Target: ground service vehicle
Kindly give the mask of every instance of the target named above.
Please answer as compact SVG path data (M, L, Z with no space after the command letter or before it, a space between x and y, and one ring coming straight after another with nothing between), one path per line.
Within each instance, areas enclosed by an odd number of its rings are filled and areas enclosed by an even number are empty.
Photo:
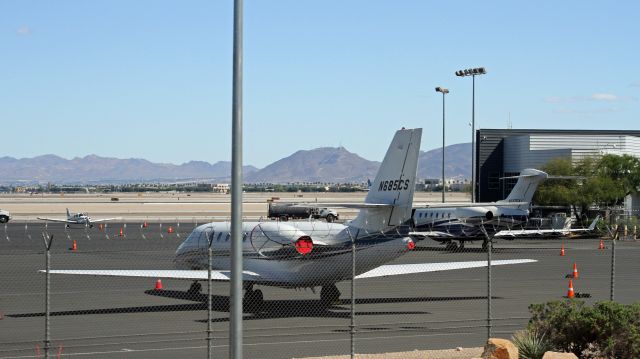
M11 218L10 214L8 211L0 209L0 223L7 223Z
M273 201L269 201L268 212L268 218L273 219L279 219L285 221L291 219L306 219L311 217L315 219L323 218L328 222L332 222L339 218L339 214L334 210L327 208L320 208L301 204L289 203L274 203Z

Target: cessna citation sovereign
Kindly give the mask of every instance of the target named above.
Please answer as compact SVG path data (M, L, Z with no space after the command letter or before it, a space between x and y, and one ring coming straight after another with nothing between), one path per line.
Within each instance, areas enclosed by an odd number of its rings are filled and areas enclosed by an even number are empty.
M369 278L479 267L486 267L486 261L384 265L413 249L415 245L409 234L417 161L421 139L421 129L400 129L395 135L363 204L345 206L360 208L360 212L354 220L345 224L310 221L282 223L278 221L243 223L243 280L245 291L244 301L250 310L256 310L262 305L263 293L254 286L272 286L288 288L312 288L321 287L320 295L322 303L331 303L339 299L340 293L335 283L352 279L352 245L355 245L355 279ZM199 281L207 281L208 245L212 247L212 281L230 281L230 222L216 222L198 226L177 249L174 260L176 270L51 270L52 274L65 274L128 277L141 277L183 279L194 281L189 291L194 294L199 292L201 288ZM493 266L536 262L529 259L492 261Z

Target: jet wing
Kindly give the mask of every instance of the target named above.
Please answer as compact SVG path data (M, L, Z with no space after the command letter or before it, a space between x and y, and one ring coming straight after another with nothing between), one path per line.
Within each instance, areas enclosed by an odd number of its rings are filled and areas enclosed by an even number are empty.
M409 236L422 237L436 238L439 237L455 237L449 233L437 231L428 231L426 232L408 232Z
M78 224L78 222L65 219L57 219L51 218L37 217L38 220L40 220L52 222L56 222L74 224Z
M84 275L93 276L131 277L148 278L180 279L187 280L208 280L208 270L50 270L50 274ZM230 281L231 277L230 271L211 270L212 281ZM258 281L261 277L256 273L248 271L243 271L243 280L250 282ZM45 273L45 270L40 270L39 272Z
M396 265L384 265L357 276L356 279L360 279L400 275L444 271L462 269L485 267L487 266L487 261L469 261L467 262L453 262L431 263L406 264ZM515 259L513 260L500 260L492 261L492 266L517 264L532 263L537 262L537 260L529 259Z

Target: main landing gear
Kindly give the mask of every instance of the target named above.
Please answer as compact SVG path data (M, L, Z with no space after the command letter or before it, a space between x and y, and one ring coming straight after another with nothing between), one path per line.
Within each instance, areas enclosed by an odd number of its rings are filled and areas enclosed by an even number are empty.
M459 243L459 244L453 241L450 241L446 243L446 245L445 249L449 251L454 251L463 250L464 248L464 241L460 240Z
M244 309L248 312L258 312L262 309L264 302L263 294L261 290L257 289L254 290L252 284L245 285L245 293L243 299L243 305Z
M202 285L198 281L194 281L187 292L191 295L199 295L202 289Z
M330 284L328 285L322 286L320 294L320 299L322 304L326 306L330 306L335 303L338 302L341 294L336 285L334 284Z

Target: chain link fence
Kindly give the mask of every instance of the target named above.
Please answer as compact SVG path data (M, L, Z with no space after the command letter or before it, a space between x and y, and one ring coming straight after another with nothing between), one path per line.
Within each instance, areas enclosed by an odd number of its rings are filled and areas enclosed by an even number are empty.
M590 302L610 299L629 304L640 299L640 248L632 224L636 216L626 216L610 231L618 240L612 242L610 234L590 238L572 237L496 238L485 244L481 236L460 248L426 238L407 241L407 230L401 228L394 233L349 233L340 244L323 243L335 232L326 222L261 222L245 228L245 263L271 270L272 285L246 286L244 322L244 351L247 358L294 358L436 349L431 355L438 358L438 350L482 346L488 336L507 338L527 325L529 304L567 297L571 280L575 296ZM28 221L0 224L0 358L84 356L89 357L207 357L208 347L213 357L228 357L229 337L229 283L215 278L209 290L206 276L200 281L173 278L50 274L47 286L47 253L50 270L171 271L190 262L191 269L206 271L209 255L206 243L210 243L212 269L228 267L228 238L221 222L203 226L204 220L178 219L174 221L107 222L90 227ZM363 274L380 265L390 265L374 276ZM500 261L530 259L536 262L510 264ZM184 253L196 256L197 261L180 261ZM429 271L418 270L420 264L428 264ZM326 277L340 278L334 286ZM184 242L197 244L191 252ZM361 277L352 282L352 272ZM203 228L201 237L194 229ZM487 261L502 265L486 266ZM306 235L313 241L299 240Z

